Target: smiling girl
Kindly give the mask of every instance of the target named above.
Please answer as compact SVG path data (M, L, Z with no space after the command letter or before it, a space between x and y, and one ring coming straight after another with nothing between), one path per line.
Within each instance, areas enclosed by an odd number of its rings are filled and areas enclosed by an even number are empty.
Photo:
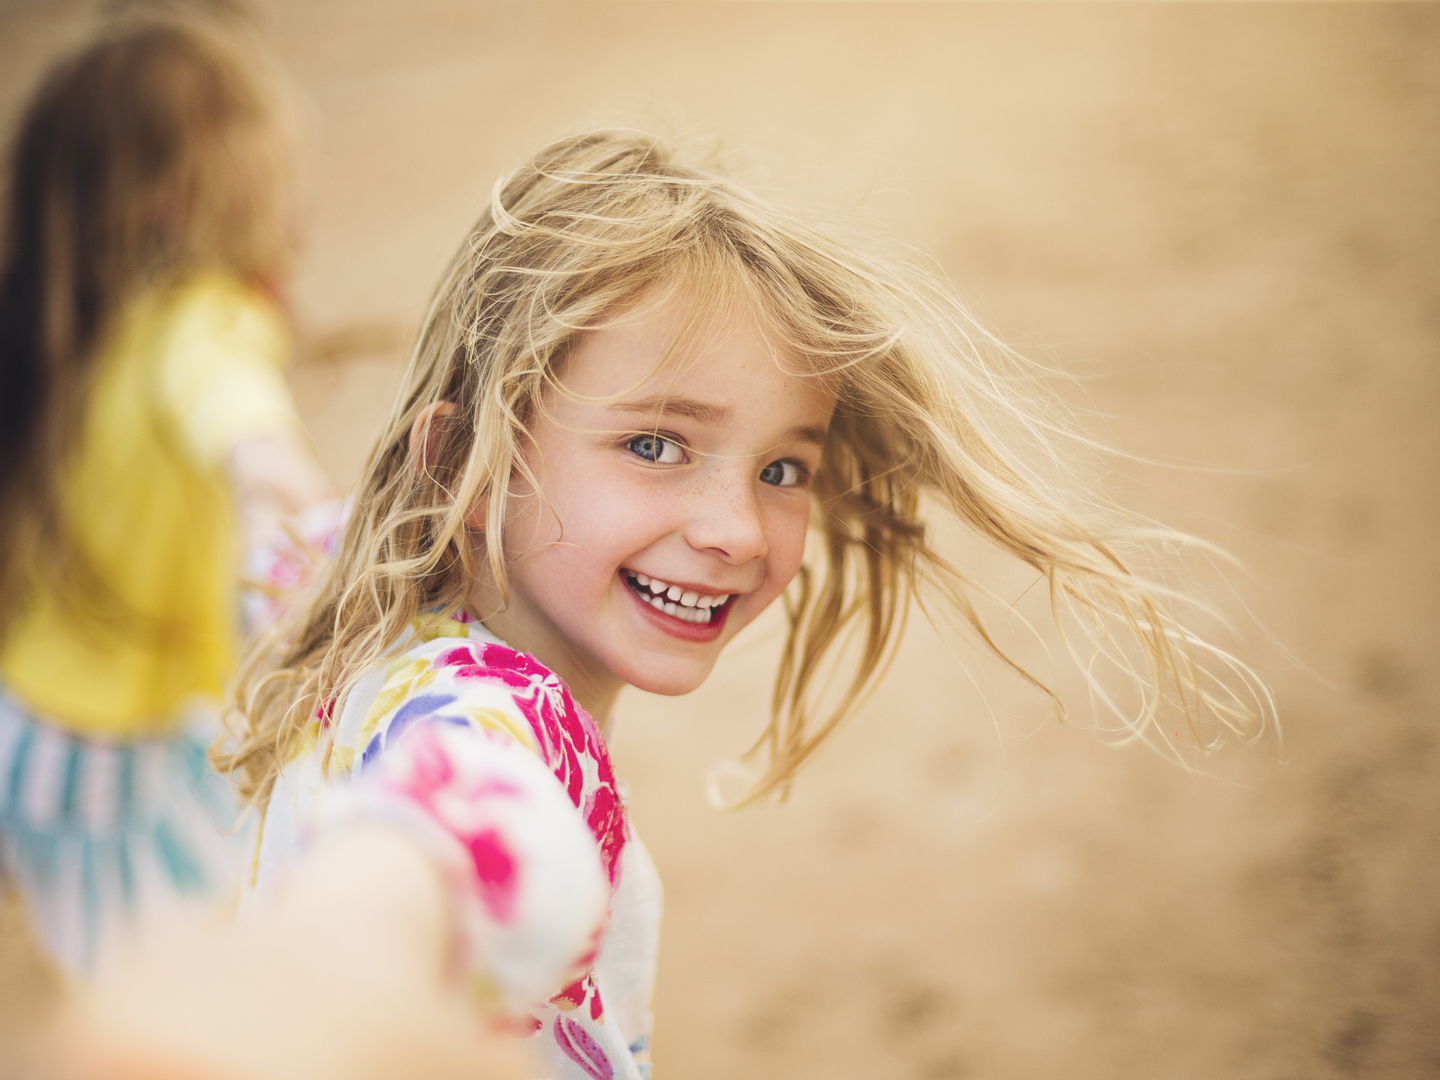
M630 684L663 694L684 694L704 681L725 643L781 594L799 570L810 516L809 483L819 464L836 395L822 382L786 373L779 362L783 350L739 305L716 309L675 367L657 373L695 300L684 291L654 291L583 335L557 370L558 392L541 401L547 415L531 426L521 457L534 479L512 485L504 535L509 597L505 604L489 576L478 579L471 603L496 635L545 657L593 716L606 723L620 688Z
M264 813L251 905L259 911L309 910L314 939L330 935L333 955L373 957L365 986L383 987L381 958L409 955L436 980L459 979L535 1048L549 1078L646 1077L660 897L657 876L630 824L604 742L622 686L675 696L700 686L728 641L783 593L789 625L753 800L782 790L877 678L897 640L910 598L951 604L993 648L967 597L965 578L929 547L920 505L954 516L1043 578L1061 622L1080 629L1142 689L1127 721L1138 734L1178 720L1204 739L1224 728L1251 735L1260 715L1206 670L1245 671L1186 631L1168 612L1164 590L1130 571L1121 550L1140 538L1079 496L1073 476L1046 480L1006 443L1007 430L1049 446L1043 413L1022 407L1015 364L938 285L868 259L720 178L677 164L652 137L606 131L554 144L501 184L438 288L390 421L371 457L333 567L311 602L252 662L241 683L242 738L221 760ZM818 715L815 692L844 641L854 638L849 683L838 710ZM805 540L813 531L821 560L805 567ZM362 1039L375 1028L352 1017L345 1030Z

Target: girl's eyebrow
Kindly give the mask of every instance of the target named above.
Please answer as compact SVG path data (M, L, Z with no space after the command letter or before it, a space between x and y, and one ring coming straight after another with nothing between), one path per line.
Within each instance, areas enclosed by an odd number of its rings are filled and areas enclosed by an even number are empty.
M732 411L729 407L717 405L690 398L666 396L661 395L637 400L618 403L610 407L621 411L645 413L655 415L678 414L708 425L722 425L730 419Z
M717 405L691 398L663 396L620 402L610 407L619 411L643 413L658 416L666 414L676 414L690 418L707 425L718 426L728 421L733 412L730 407ZM803 442L823 447L827 440L826 427L815 425L801 425L791 429L785 433L784 439Z
M789 430L785 435L786 441L796 441L808 443L823 448L827 441L828 433L825 427L814 425L801 425Z

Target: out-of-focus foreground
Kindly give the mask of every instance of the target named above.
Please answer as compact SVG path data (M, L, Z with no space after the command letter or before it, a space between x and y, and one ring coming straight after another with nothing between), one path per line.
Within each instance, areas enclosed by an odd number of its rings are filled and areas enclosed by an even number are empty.
M1241 627L1242 651L1276 687L1285 743L1215 754L1193 775L1139 748L1113 749L1091 732L1053 722L1048 704L964 641L917 622L884 688L779 807L728 815L706 806L703 774L760 732L778 639L774 622L746 635L704 688L687 699L623 698L616 747L638 825L668 885L655 1055L661 1078L1223 1078L1416 1077L1440 1072L1440 769L1435 680L1440 345L1440 8L1432 5L956 5L273 0L260 13L305 101L312 135L313 240L295 302L307 346L294 383L324 461L351 481L393 393L404 335L495 177L549 138L588 123L630 122L723 137L743 179L909 238L932 254L1002 336L1084 378L1069 394L1090 433L1127 454L1107 461L1114 496L1135 510L1223 545L1247 565L1219 602ZM95 4L13 1L0 7L0 118L7 129L45 65L95 25ZM0 1043L13 1042L42 1014L50 984L20 941L13 911L0 922ZM1008 600L1030 581L945 529L945 547ZM1023 657L1036 650L1016 628L1001 629Z

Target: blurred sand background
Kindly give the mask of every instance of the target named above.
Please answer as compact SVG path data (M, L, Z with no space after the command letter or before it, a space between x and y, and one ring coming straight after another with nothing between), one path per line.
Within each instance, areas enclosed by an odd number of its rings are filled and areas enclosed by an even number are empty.
M885 687L777 808L728 815L707 807L703 774L758 734L778 640L772 624L746 636L703 689L687 699L623 698L615 745L638 824L668 885L654 1052L661 1080L1265 1078L1440 1076L1440 753L1435 672L1440 374L1440 6L1372 4L479 3L474 0L268 0L260 15L305 102L312 138L313 237L295 297L304 350L295 389L325 463L349 482L388 404L403 345L438 274L498 174L553 136L614 119L692 127L733 149L741 175L780 196L904 236L931 254L1001 336L1077 375L1086 430L1128 455L1107 459L1106 482L1125 505L1225 546L1248 566L1217 599L1240 625L1240 648L1276 688L1285 743L1222 751L1191 774L1141 748L1115 749L1078 725L1057 726L1046 703L962 640L916 624ZM6 130L42 68L93 25L94 3L0 3L0 117ZM21 942L12 911L0 942L0 1040L15 1040L43 1011L49 984ZM948 530L946 548L1011 597L1029 582ZM1000 629L1033 659L1019 630Z

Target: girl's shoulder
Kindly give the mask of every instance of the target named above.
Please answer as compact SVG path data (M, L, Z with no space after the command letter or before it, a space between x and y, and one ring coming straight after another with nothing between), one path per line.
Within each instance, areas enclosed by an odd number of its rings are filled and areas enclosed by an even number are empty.
M280 304L266 288L231 271L220 268L211 268L197 271L179 278L161 291L162 304L177 312L200 311L235 313L255 312L277 317L281 314Z
M272 295L260 287L224 270L200 271L173 284L155 297L156 330L183 354L188 351L235 353L279 368L287 361L292 343L284 311Z
M210 269L141 293L127 306L104 350L95 396L99 408L118 413L113 422L123 428L137 408L159 415L192 459L212 466L240 442L296 430L299 424L283 374L292 352L292 335L283 309L267 292L231 273Z
M265 289L223 269L206 269L148 287L130 299L123 308L120 336L149 338L157 345L177 336L184 338L224 338L236 335L284 340L288 337L285 313L280 303Z
M530 655L512 649L463 612L451 617L427 617L412 627L407 648L387 664L358 682L346 701L333 735L332 763L345 771L359 770L385 753L414 723L429 719L476 729L494 738L515 741L537 755L551 770L596 837L606 869L613 880L626 833L625 817L611 760L596 723L575 700L561 678Z

